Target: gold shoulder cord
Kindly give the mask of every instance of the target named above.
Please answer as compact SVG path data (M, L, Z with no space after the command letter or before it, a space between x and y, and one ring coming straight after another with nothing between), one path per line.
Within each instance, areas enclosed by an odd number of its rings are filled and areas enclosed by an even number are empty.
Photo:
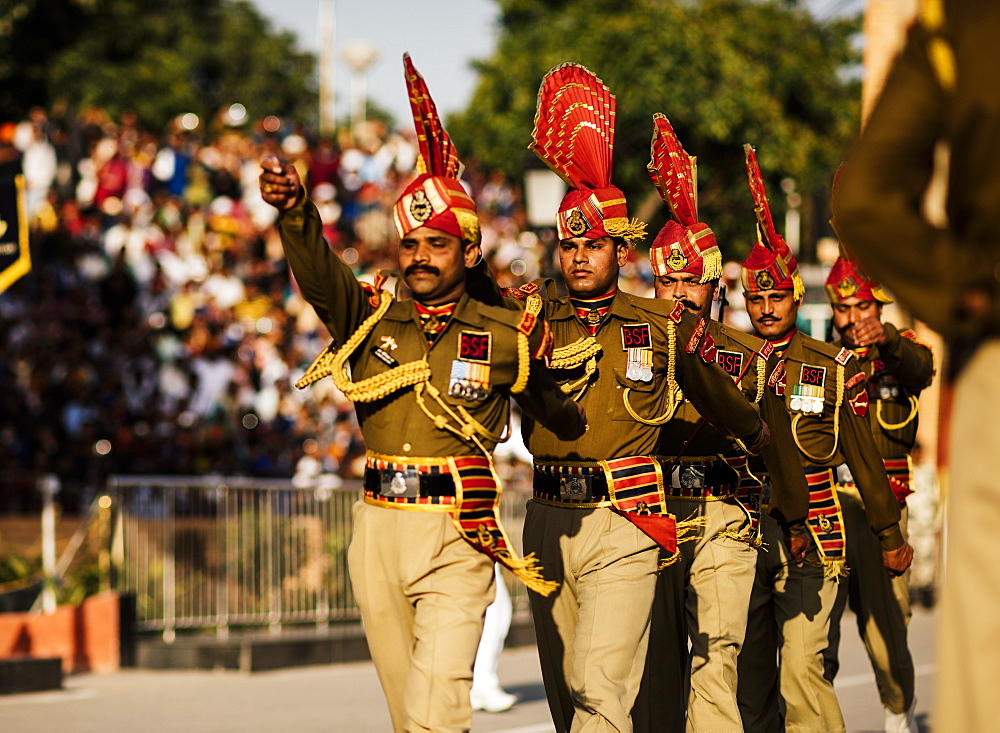
M806 450L801 443L798 436L797 426L804 413L797 413L792 420L791 426L794 440L797 447L805 457L816 464L820 464L824 463L833 457L836 453L839 442L839 411L843 401L844 393L844 366L838 363L837 372L837 398L834 410L834 434L833 447L830 453L824 457L818 457L813 455Z
M920 5L919 14L920 23L934 36L928 41L927 51L929 60L939 83L946 92L953 92L957 82L956 62L953 48L940 34L946 23L943 0L923 0Z
M630 388L625 389L623 395L624 406L631 417L640 423L653 426L661 426L670 420L683 400L683 394L676 380L676 351L677 341L676 326L672 321L667 323L668 339L668 359L667 378L668 406L661 416L649 419L642 417L635 412L630 403L629 398Z
M756 352L754 352L757 362L756 372L757 376L757 390L756 395L753 401L755 404L760 402L763 396L767 377L766 374L767 363L763 356Z
M596 357L603 349L593 336L587 336L563 347L554 349L549 365L549 369L571 369L585 363L585 373L581 378L559 386L566 395L579 389L578 393L572 396L577 402L589 386L590 379L596 371Z
M517 377L511 388L511 394L519 394L526 388L530 371L530 348L528 335L517 330L518 367ZM541 311L543 303L541 297L533 293L527 300L525 309L527 313L537 317Z
M461 406L457 407L457 414L441 399L439 390L430 383L431 372L428 362L423 359L403 364L383 373L365 379L359 382L353 382L348 374L347 360L386 313L393 300L392 295L384 290L379 292L380 302L376 309L336 352L326 349L296 384L299 389L331 374L335 384L351 402L374 402L407 387L414 386L418 405L437 428L450 431L465 441L472 441L487 457L491 456L479 438L500 442L503 437L489 431L477 421ZM422 397L425 391L448 413L448 417L431 413ZM459 424L458 429L448 423L449 417Z
M901 429L911 423L917 417L919 406L919 399L911 394L909 397L910 407L910 412L906 419L899 423L893 424L885 422L882 416L882 400L877 400L875 414L878 424L885 430L892 431Z

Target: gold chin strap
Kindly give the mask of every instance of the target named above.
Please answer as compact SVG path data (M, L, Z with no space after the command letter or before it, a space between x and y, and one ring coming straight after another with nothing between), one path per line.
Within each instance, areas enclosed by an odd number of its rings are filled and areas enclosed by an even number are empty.
M625 389L623 395L624 406L631 417L640 423L652 426L659 426L665 424L672 418L679 406L683 401L683 394L676 380L676 348L677 344L676 325L672 322L668 322L667 326L668 336L668 349L667 388L668 404L664 413L657 418L644 418L637 414L630 404L629 398L630 388Z
M843 365L838 364L837 371L837 398L834 410L834 432L833 447L830 453L824 457L818 457L813 455L806 450L799 440L797 426L804 413L797 413L792 420L791 427L795 444L803 455L816 465L821 465L833 457L836 453L839 442L839 411L843 401L844 393L844 369Z
M911 423L917 417L919 406L919 399L911 394L909 397L910 408L910 412L906 419L899 423L893 424L885 422L882 416L882 400L877 400L875 414L877 422L884 430L893 431L901 429Z
M596 371L596 357L603 349L593 336L585 336L568 345L554 349L549 365L549 369L570 369L585 364L585 373L581 378L559 386L566 395L580 389L573 397L578 402L589 385L590 379Z

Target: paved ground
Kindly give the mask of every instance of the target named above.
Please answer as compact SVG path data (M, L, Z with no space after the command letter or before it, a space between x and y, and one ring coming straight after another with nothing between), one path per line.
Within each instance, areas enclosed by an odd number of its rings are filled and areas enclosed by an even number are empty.
M371 663L353 663L252 674L131 670L105 676L81 675L68 678L63 691L0 697L0 729L3 733L124 732L164 733L175 731L238 731L242 733L281 731L311 732L382 733L391 730L376 676ZM472 731L514 733L552 733L534 648L519 648L505 651L501 661L500 676L508 690L518 695L521 701L510 711L499 714L476 713ZM882 730L882 712L868 662L856 632L853 616L845 615L840 675L836 683L848 730L854 732ZM911 645L917 672L918 718L923 730L927 729L934 669L932 644L934 613L917 609L910 628Z

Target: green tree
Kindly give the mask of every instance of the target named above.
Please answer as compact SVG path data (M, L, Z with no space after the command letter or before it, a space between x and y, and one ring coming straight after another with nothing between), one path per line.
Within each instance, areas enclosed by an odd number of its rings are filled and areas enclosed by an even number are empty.
M752 207L746 183L742 143L755 144L777 218L785 209L780 181L792 177L807 204L803 222L810 222L809 199L828 190L831 176L858 124L859 86L848 73L860 60L851 42L858 29L857 19L820 21L795 3L771 0L500 0L500 37L494 55L476 65L480 79L467 109L448 122L462 156L520 179L534 118L538 83L549 68L566 61L582 63L604 80L618 99L614 180L629 196L632 211L647 217L653 234L667 217L646 175L653 114L660 111L669 117L688 152L699 157L700 218L713 227L726 256L742 256L754 238Z
M3 107L21 115L28 106L62 103L78 109L92 104L116 116L126 109L134 110L145 125L157 130L178 113L193 112L209 121L220 109L236 102L244 104L253 120L273 113L309 120L315 115L314 56L295 50L293 34L273 32L268 23L247 0L163 0L155 4L138 0L8 0L12 9L0 11L0 98Z

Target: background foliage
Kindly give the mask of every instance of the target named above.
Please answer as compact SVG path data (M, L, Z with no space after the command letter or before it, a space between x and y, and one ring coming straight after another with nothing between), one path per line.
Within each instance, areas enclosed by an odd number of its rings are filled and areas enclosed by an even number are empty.
M238 101L246 106L250 120L271 114L293 117L308 122L316 118L313 78L315 57L295 50L292 34L275 32L249 2L239 0L0 0L0 107L8 118L19 119L32 105L80 110L90 105L104 109L116 119L126 108L136 112L142 125L158 131L175 115L192 112L209 121L220 109Z
M823 212L809 204L827 198L830 180L858 124L860 88L849 72L861 61L851 42L859 27L857 19L820 21L795 2L759 0L498 0L501 10L499 41L492 56L478 64L479 82L468 108L448 122L462 156L519 178L525 165L539 82L548 69L567 60L582 63L604 80L618 99L614 179L630 199L630 214L646 218L654 235L667 215L645 172L655 111L668 115L688 153L698 156L701 218L715 230L725 255L740 256L754 240L752 207L747 189L742 143L755 144L776 218L786 210L780 180L790 176L806 199L804 242L825 222Z

